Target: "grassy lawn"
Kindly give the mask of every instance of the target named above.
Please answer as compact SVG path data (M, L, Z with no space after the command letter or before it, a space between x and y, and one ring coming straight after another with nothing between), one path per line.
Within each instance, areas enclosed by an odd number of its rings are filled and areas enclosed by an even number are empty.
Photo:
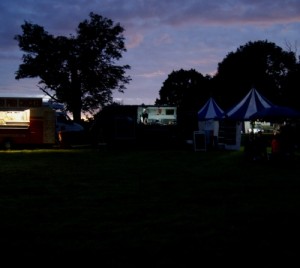
M47 150L22 150L0 151L0 201L1 215L0 228L2 253L33 257L42 255L56 257L80 254L96 257L107 267L124 267L137 261L138 257L143 257L144 267L148 264L154 267L198 261L205 255L220 257L232 254L246 255L250 252L255 256L298 256L299 252L300 169L298 155L293 162L280 164L248 162L244 160L242 151L227 151L195 152L191 150L112 150L74 149L49 149Z

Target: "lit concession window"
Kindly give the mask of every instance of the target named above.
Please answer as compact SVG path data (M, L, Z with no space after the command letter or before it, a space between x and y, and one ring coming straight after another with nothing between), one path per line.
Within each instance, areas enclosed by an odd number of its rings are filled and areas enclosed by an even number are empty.
M14 126L27 127L29 126L30 118L30 110L28 109L29 110L19 111L0 111L0 127L7 126Z

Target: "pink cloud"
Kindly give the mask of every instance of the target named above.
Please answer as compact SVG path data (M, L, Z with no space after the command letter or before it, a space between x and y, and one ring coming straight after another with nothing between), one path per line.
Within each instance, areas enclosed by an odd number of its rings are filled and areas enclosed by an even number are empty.
M168 44L172 43L172 39L170 35L166 33L165 33L161 35L156 39L155 38L154 43L155 45Z
M165 74L166 73L160 70L152 72L147 73L139 74L135 75L137 76L146 78L150 78L164 76Z
M142 42L144 38L142 34L136 33L138 34L129 35L128 40L128 42L126 44L126 48L131 49L136 47L140 45Z

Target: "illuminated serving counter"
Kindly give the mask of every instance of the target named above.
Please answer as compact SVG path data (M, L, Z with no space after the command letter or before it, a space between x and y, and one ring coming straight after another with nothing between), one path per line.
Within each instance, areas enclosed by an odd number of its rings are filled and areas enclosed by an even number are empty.
M10 128L17 129L24 129L29 128L30 122L30 110L26 110L22 111L0 111L0 129L12 129Z
M27 129L29 128L29 124L8 124L4 125L0 125L0 129Z

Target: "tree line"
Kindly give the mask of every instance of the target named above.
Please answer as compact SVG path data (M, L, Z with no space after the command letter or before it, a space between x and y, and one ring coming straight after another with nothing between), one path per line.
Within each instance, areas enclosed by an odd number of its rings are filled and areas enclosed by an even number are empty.
M300 110L299 102L297 98L299 90L298 87L300 83L300 61L296 57L296 53L291 50L285 51L274 43L264 40L261 41L251 42L241 46L234 52L230 52L218 66L217 73L213 76L205 76L193 69L173 71L164 82L159 92L159 97L156 101L156 104L160 105L164 104L175 105L184 110L198 110L207 101L209 97L213 97L224 110L229 109L239 101L254 87L263 95L276 105L288 106Z
M126 84L130 83L131 77L126 75L126 71L132 67L128 65L118 65L117 61L122 58L122 53L126 52L124 33L124 28L118 23L114 23L112 20L91 12L88 19L80 22L76 31L76 35L64 36L54 36L45 31L43 27L26 21L21 25L22 34L14 36L20 48L24 53L21 64L16 72L16 79L39 77L38 87L53 101L64 104L67 111L72 112L74 121L80 121L82 111L91 113L113 103L112 93L116 90L123 93L126 88ZM182 110L191 111L196 111L206 102L209 97L213 97L223 109L228 109L238 102L253 87L275 104L287 106L300 110L300 105L298 99L298 88L300 80L300 60L296 55L296 51L292 51L291 46L286 50L267 40L262 40L241 45L235 52L230 52L219 64L215 76L205 76L194 69L171 71L158 93L159 97L155 101L155 105L173 105Z

